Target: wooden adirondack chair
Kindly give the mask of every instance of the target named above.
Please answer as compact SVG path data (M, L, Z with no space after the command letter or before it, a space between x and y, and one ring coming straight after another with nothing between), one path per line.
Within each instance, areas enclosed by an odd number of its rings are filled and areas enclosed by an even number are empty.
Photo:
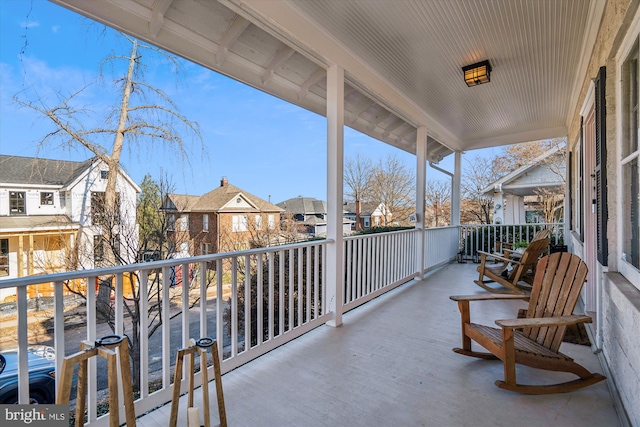
M504 381L495 381L497 386L504 389L529 394L541 394L565 392L591 385L605 379L601 374L593 373L558 351L568 325L591 322L591 317L572 314L588 272L586 264L577 256L567 252L551 254L541 259L538 264L528 308L525 317L506 320L496 320L497 328L471 323L469 307L471 301L503 299L526 299L525 296L492 294L461 296L450 296L451 299L458 302L462 323L462 348L454 348L455 353L486 359L501 359L504 365ZM528 385L518 384L516 380L516 363L540 369L567 372L577 375L580 379L553 385ZM471 344L472 339L491 353L472 351Z
M532 274L528 275L529 271L533 272L540 256L546 251L550 242L549 237L536 240L532 240L518 260L512 257L499 256L481 251L477 251L481 256L481 262L477 269L479 273L479 279L475 281L477 285L493 293L526 294L525 290L529 290L533 279ZM500 260L502 264L491 264L488 260L492 258ZM505 289L497 288L487 285L494 282L500 285ZM514 267L509 272L507 269L510 264Z
M514 252L513 247L513 243L496 240L493 255L502 256L506 258L510 258L510 253ZM549 238L550 234L550 230L548 228L544 228L536 232L531 242L542 239Z

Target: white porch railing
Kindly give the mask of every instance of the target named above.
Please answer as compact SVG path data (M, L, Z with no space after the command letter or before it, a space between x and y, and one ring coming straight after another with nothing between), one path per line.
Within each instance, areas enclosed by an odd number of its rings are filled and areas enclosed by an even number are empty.
M416 259L415 255L418 232L414 230L406 230L398 232L370 234L344 238L344 266L345 276L344 299L344 312L352 309L401 284L417 276Z
M99 300L94 283L107 279L115 286L108 305L113 309L113 329L106 332L132 336L132 316L125 316L129 311L124 302L139 308L138 338L132 352L139 357L138 377L141 392L135 403L135 414L141 414L170 400L176 350L189 344L189 339L207 336L216 337L224 373L324 323L329 319L324 299L326 286L325 274L321 266L325 263L325 247L330 241L324 240L277 247L154 262L0 281L1 288L17 287L17 329L19 400L23 404L29 401L27 349L29 344L27 286L37 283L54 282L54 321L53 344L56 349L56 372L60 372L65 354L79 351L78 343L66 343L63 292L66 283L84 282L86 289L86 340L93 342L105 332L105 324L98 321ZM89 425L107 425L108 418L98 413L98 370L95 358L89 361L87 410ZM128 295L126 284L133 282L138 284L136 294ZM150 337L148 333L155 325L158 332ZM186 280L188 286L182 286L180 276ZM161 325L156 324L159 315L163 320ZM196 384L200 383L199 372L196 376ZM152 382L160 383L151 389ZM186 390L186 380L181 386Z
M460 227L456 226L444 227L425 229L424 268L426 270L432 269L450 261L455 258L459 250Z
M490 252L494 250L496 241L512 243L519 241L530 241L536 232L544 228L550 228L551 245L556 245L563 244L564 240L564 223L550 223L548 224L517 224L513 225L481 224L477 225L473 224L462 225L460 228L460 250L465 259L472 259L478 250Z
M78 343L69 341L65 333L65 317L64 294L68 283L86 290L84 338L93 343L100 335L115 333L135 337L131 353L137 364L134 374L139 385L139 396L135 402L135 414L141 414L170 400L176 350L189 344L189 338L217 337L223 372L227 372L299 336L329 320L325 298L327 285L324 267L326 263L326 247L332 241L324 240L268 248L179 259L0 281L0 288L17 287L17 346L19 350L19 402L27 402L29 398L27 349L30 342L27 285L52 282L54 286L53 309L54 327L52 343L56 350L56 371L60 373L64 355L78 351ZM344 264L345 280L343 312L353 308L419 275L416 254L420 233L417 229L345 238ZM458 227L425 230L425 270L455 257L459 235ZM88 423L93 426L106 425L109 419L98 411L98 391L104 387L104 374L94 359L89 362L88 389ZM99 283L110 283L114 290L106 301L112 317L112 329L98 319L105 299L98 296ZM200 384L199 372L195 380Z

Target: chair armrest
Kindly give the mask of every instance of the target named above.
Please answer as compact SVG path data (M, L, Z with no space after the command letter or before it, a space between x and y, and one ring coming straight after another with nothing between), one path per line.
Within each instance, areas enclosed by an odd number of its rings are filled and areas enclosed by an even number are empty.
M472 301L495 300L525 300L531 297L527 295L501 294L492 294L488 293L486 294L464 295L458 295L450 296L449 298L454 301Z
M582 315L570 315L566 316L562 316L538 318L526 318L512 319L496 320L495 323L502 328L519 329L527 327L563 326L581 323L589 323L593 320L591 317Z
M509 262L518 263L518 260L516 260L509 258L497 255L492 253L488 253L483 251L478 251L478 254L490 257L494 259L496 259L501 260L505 262Z

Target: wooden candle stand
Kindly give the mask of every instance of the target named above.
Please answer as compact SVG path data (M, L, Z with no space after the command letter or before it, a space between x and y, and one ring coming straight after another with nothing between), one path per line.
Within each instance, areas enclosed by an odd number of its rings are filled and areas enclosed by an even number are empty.
M200 370L202 377L202 392L204 423L204 427L210 427L210 412L208 383L207 356L208 348L212 348L212 355L220 424L217 426L222 427L227 427L224 399L221 378L220 361L216 341L207 337L196 341L192 339L190 347L177 350L172 399L169 427L176 427L180 394L184 357L188 354L188 417L189 427L199 427L199 411L193 406L194 396L194 360L196 351L200 356Z
M110 427L115 427L119 426L118 380L122 382L127 427L132 427L136 425L129 357L128 341L126 337L117 335L108 335L97 339L94 344L86 340L80 343L80 351L63 359L61 377L57 395L56 404L68 404L75 365L79 363L78 374L75 427L84 426L84 414L86 407L88 360L93 357L98 356L107 359L108 369L108 387L109 397ZM117 368L118 358L120 363L121 378L118 377Z

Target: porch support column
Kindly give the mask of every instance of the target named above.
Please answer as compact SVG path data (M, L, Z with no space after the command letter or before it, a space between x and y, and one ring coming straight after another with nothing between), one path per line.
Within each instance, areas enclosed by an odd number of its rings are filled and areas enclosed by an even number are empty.
M459 151L455 151L454 170L454 175L452 180L451 217L451 226L459 226L460 222L461 192L461 157L462 153Z
M416 173L416 229L418 233L416 253L416 266L419 279L424 277L425 270L424 266L425 252L425 223L424 219L425 215L425 198L426 176L427 146L427 128L423 126L417 128L416 153L417 162Z
M326 324L336 327L342 325L343 295L344 282L343 261L343 190L344 142L343 138L344 130L344 70L335 64L327 69L327 207L327 238L334 241L326 246L327 254L326 258L327 262L326 276L327 282L326 309L331 312L331 318Z

